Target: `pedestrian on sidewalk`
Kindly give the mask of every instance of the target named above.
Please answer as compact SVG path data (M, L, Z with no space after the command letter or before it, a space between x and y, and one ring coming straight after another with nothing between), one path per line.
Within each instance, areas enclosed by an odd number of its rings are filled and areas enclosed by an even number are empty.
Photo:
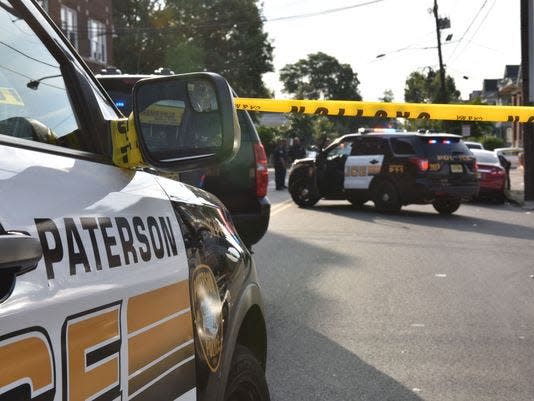
M277 144L273 152L273 161L275 172L275 180L276 190L282 190L286 188L285 181L288 162L288 158L287 139L278 139Z

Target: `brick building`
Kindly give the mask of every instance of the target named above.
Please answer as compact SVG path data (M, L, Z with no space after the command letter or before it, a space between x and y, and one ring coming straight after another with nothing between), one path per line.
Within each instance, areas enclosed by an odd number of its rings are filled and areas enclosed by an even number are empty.
M53 20L63 31L67 37L94 72L98 72L102 69L113 64L112 39L113 26L112 23L112 0L36 0L48 13Z

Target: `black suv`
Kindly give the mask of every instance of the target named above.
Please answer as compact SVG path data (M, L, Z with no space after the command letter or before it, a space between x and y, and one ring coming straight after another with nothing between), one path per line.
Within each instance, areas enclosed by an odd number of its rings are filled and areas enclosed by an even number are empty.
M270 213L270 204L267 197L268 175L266 153L251 119L247 112L239 109L237 113L241 131L241 145L239 151L232 160L221 165L216 169L201 171L197 170L179 174L178 179L182 182L201 188L217 196L224 204L228 208L237 231L244 242L249 247L257 243L263 236L268 228ZM136 82L151 75L107 75L96 75L99 80L119 109L126 117L132 112L132 89Z
M459 136L446 134L393 133L371 134L353 134L342 136L317 154L315 158L298 160L294 162L289 178L289 191L295 203L302 207L312 206L321 198L335 200L348 199L354 206L360 206L369 200L373 201L377 209L384 211L399 211L402 205L413 204L432 204L440 214L451 214L458 209L462 201L469 201L477 195L479 188L475 158Z

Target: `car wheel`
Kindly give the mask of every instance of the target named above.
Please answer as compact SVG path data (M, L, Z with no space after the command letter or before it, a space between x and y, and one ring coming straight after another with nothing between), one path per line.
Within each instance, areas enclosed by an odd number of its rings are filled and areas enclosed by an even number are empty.
M258 361L249 349L241 345L237 345L236 350L234 354L230 371L224 399L226 401L270 401L270 396L264 372Z
M295 203L299 206L304 208L311 207L317 203L320 198L316 196L310 180L311 179L299 177L290 183L289 191L292 198Z
M400 210L401 206L399 197L398 192L393 183L386 181L381 181L375 185L373 192L374 193L373 200L376 209L380 211L389 212L396 212Z
M449 215L457 211L460 206L460 201L456 200L437 200L433 202L433 206L436 211L443 215Z

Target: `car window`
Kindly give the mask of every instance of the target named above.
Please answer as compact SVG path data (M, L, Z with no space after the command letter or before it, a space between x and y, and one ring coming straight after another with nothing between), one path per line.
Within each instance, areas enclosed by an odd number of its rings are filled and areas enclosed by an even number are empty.
M382 154L386 153L386 144L384 138L371 138L357 138L354 144L351 155L373 155Z
M78 123L72 108L59 64L24 20L19 17L8 0L0 0L0 52L0 135L4 135L83 150L79 138L80 132Z
M440 155L467 155L471 154L470 150L461 139L456 137L436 136L422 136L418 138L425 152L426 156L430 157Z
M394 153L398 155L412 155L416 154L416 152L410 140L402 138L392 138L390 141Z
M331 160L338 157L343 156L347 156L351 154L352 146L352 141L347 140L341 142L336 146L328 151L327 158L327 160Z
M493 153L484 153L476 152L475 155L477 162L482 163L494 164L498 164L499 162L497 155Z

